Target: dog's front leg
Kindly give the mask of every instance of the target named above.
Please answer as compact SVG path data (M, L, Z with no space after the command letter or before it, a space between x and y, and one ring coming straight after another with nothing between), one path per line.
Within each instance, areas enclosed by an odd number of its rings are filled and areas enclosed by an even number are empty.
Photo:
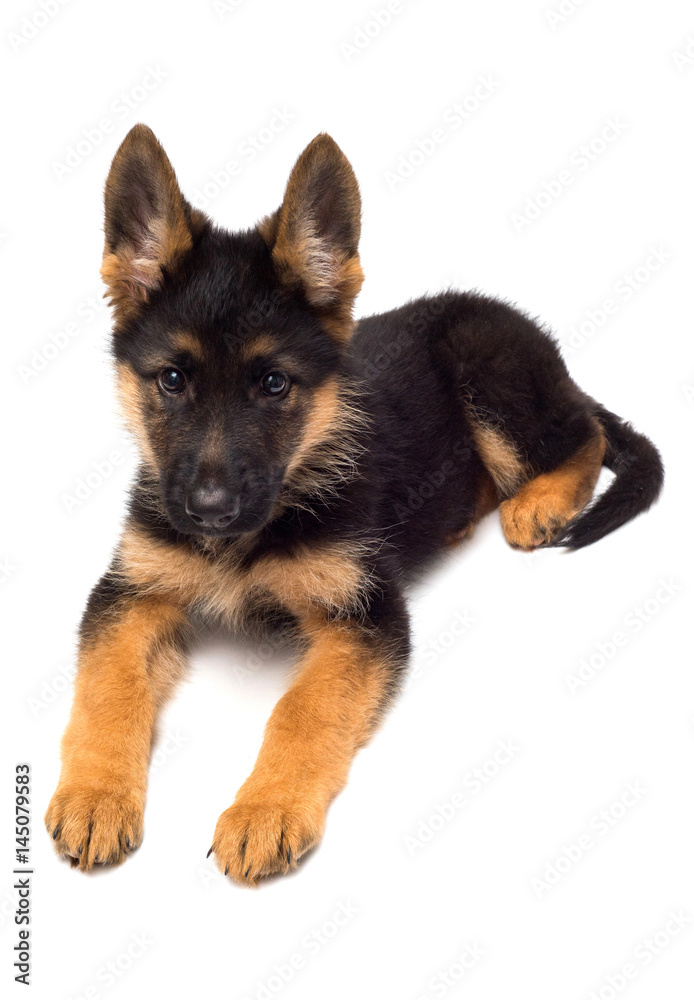
M405 618L389 615L387 627L347 620L329 621L322 612L315 612L305 625L310 645L300 663L296 679L277 704L267 724L264 740L252 774L240 789L233 804L219 817L212 846L219 869L241 883L256 884L263 876L287 872L301 856L321 839L328 805L345 784L354 754L370 737L395 685L406 654L407 643Z
M60 780L44 820L60 854L75 859L82 870L91 869L95 863L118 863L141 842L148 766L157 712L181 670L185 612L166 599L129 592L107 577L95 588L83 621L73 707L62 745L62 766Z

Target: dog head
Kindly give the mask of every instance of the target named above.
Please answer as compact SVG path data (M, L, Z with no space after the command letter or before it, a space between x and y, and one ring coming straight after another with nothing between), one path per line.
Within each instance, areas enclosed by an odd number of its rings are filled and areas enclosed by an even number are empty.
M339 468L353 411L343 370L344 348L353 330L352 305L364 279L359 262L360 198L354 172L335 142L326 133L316 137L299 158L290 175L282 206L251 230L235 234L218 228L184 199L167 155L149 128L137 124L126 137L112 163L105 191L105 249L101 272L115 313L113 347L124 414L138 441L148 475L156 485L159 505L173 528L187 534L230 536L261 529L287 497L318 482L329 467Z

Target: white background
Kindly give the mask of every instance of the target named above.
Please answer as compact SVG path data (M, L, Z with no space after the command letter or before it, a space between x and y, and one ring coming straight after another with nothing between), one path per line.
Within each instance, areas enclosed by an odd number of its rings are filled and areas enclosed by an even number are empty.
M2 10L3 138L2 276L4 466L2 572L5 755L0 880L2 981L12 984L12 776L18 760L33 766L33 997L41 998L187 996L321 998L326 997L611 998L692 997L694 941L693 813L694 691L691 670L691 433L694 399L691 329L694 13L684 0L563 2L555 2L412 0L391 12L390 24L358 34L385 4L237 0L222 17L211 2L70 1L48 19L36 2L6 3ZM521 555L506 547L495 515L421 583L411 599L416 645L411 682L330 812L325 841L296 875L249 891L222 879L205 856L217 819L252 766L266 720L286 681L286 663L215 635L194 656L190 678L166 713L147 801L145 844L122 868L89 877L56 859L41 820L58 776L58 744L69 710L75 631L88 592L106 566L116 539L134 459L116 417L107 349L109 325L99 280L103 183L117 144L136 121L148 122L165 145L187 195L202 191L207 212L230 228L246 227L278 205L293 160L318 131L329 130L355 165L364 203L362 259L368 277L357 308L362 315L450 285L504 295L550 324L563 344L571 372L583 388L650 435L663 451L668 476L663 498L649 514L581 553ZM513 219L567 168L573 179L528 226ZM389 178L427 136L443 126L445 138L405 181ZM503 739L518 749L476 795L472 770L488 762ZM567 679L590 657L603 667L572 695ZM84 500L71 501L96 462L104 474ZM593 845L575 862L562 853L586 834ZM444 822L437 817L457 790L468 800ZM595 142L608 120L620 123L615 141ZM481 77L495 82L492 97L474 98ZM270 136L276 107L293 119ZM628 807L619 803L629 781L641 790ZM459 979L466 947L481 956ZM553 887L537 887L561 856ZM138 933L147 943L142 955L127 956ZM340 927L330 921L340 907L353 915ZM250 159L251 136L270 140ZM456 102L466 106L466 120L453 125ZM617 304L608 318L597 312L608 297ZM474 621L457 637L451 629L466 616ZM235 178L223 174L232 159L242 162ZM587 166L578 148L593 143Z

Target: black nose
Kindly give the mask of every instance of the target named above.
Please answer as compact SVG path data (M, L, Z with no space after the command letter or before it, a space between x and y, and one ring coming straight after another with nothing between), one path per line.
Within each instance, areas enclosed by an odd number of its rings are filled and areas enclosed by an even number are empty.
M193 522L200 526L212 528L223 528L229 525L238 517L240 510L240 497L223 487L210 485L196 487L186 498L185 508L186 512Z

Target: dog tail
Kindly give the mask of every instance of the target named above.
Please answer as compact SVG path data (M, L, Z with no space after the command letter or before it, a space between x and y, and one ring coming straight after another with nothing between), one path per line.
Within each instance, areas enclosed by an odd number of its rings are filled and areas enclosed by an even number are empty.
M648 509L659 496L665 476L660 453L649 439L635 430L631 425L599 404L593 402L594 412L605 433L606 447L603 465L616 475L606 490L594 499L589 505L567 524L561 535L554 541L554 545L573 549L577 549L593 543Z

